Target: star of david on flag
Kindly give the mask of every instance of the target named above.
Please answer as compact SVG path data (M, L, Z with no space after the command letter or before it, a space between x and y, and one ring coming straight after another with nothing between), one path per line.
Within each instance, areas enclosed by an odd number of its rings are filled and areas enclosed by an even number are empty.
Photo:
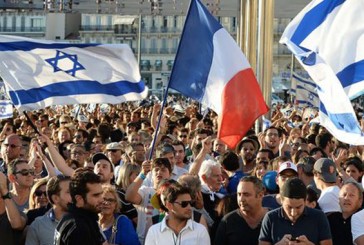
M0 35L0 70L7 92L15 107L19 110L33 110L55 105L101 103L116 104L126 101L141 100L147 97L148 90L141 78L138 64L130 47L124 44L76 44L62 43L31 39L22 37Z
M13 117L13 108L12 104L10 100L0 100L0 119L11 118Z
M59 50L56 50L56 55L54 58L50 58L45 60L47 62L54 68L54 72L63 71L71 75L71 76L75 76L76 71L86 69L78 62L78 58L77 55L73 55L63 52Z

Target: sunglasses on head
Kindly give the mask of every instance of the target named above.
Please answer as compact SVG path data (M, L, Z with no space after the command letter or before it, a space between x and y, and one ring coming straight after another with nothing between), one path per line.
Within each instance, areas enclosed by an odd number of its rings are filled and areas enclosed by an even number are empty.
M46 191L37 190L33 193L38 197L39 197L43 195L46 196Z
M179 204L182 208L186 208L189 204L192 208L194 206L195 202L191 200L192 201L187 201L175 202L173 203Z
M13 174L21 174L23 176L33 175L32 176L34 175L34 170L30 169L25 169L18 171Z
M117 149L110 149L106 151L113 152L114 153L118 151Z

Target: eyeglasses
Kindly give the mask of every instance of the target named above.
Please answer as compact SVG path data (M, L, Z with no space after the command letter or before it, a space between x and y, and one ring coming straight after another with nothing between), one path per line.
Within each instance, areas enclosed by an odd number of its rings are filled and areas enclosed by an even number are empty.
M10 145L5 143L4 146L6 147L10 146L10 148L16 148L21 146L19 146L14 144L10 144Z
M299 143L293 143L289 144L293 147L293 146L297 147L301 144Z
M111 152L113 152L114 153L118 151L117 149L110 149L106 151Z
M116 203L116 199L110 198L104 198L104 203L113 204L111 203Z
M30 175L34 176L34 170L30 169L25 169L18 171L13 174L21 174L22 176L26 176Z
M79 139L83 136L79 135L74 135L73 138L75 138Z
M38 197L41 197L43 194L46 198L46 191L37 190L33 193Z
M186 208L189 204L192 208L194 206L195 202L191 200L192 201L187 201L175 202L173 203L179 204L182 208Z
M67 124L69 122L63 121L65 122L60 122L60 124Z
M187 138L187 135L181 135L178 137L183 138Z

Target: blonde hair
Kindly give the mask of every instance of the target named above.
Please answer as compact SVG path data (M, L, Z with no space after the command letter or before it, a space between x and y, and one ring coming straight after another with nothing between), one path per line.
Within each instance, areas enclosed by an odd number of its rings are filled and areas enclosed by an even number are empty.
M32 187L30 191L29 200L29 206L28 210L35 209L36 207L35 199L34 194L35 196L35 191L40 187L44 185L46 186L47 182L48 182L48 178L44 178L37 180L33 186Z
M115 213L119 213L121 208L121 202L119 198L118 194L115 187L109 184L104 184L103 186L102 184L103 194L107 194L108 193L112 194L114 198L116 201L116 206L114 212Z
M126 191L127 187L131 184L130 179L131 174L135 172L135 173L139 174L139 173L141 170L140 166L135 164L127 163L125 163L120 167L119 172L118 179L117 177L116 183L120 188Z

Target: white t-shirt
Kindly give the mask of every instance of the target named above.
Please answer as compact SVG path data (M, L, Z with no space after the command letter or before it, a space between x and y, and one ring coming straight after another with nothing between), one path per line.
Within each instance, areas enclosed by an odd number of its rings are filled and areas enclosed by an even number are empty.
M354 214L353 215L351 219L351 232L352 230L353 243L356 244L354 241L361 236L363 236L364 234L364 210L361 210L361 211Z
M155 194L155 192L154 188L145 186L141 186L141 187L138 191L138 192L142 198L140 205L135 205L138 214L137 231L138 237L141 244L144 244L144 240L147 232L148 230L152 225L152 218L153 216L158 214L159 212L158 210L154 208L150 202L151 197Z
M339 195L340 189L339 187L335 185L322 190L320 197L318 200L319 205L321 209L324 213L335 212L341 212L341 209L339 203Z

